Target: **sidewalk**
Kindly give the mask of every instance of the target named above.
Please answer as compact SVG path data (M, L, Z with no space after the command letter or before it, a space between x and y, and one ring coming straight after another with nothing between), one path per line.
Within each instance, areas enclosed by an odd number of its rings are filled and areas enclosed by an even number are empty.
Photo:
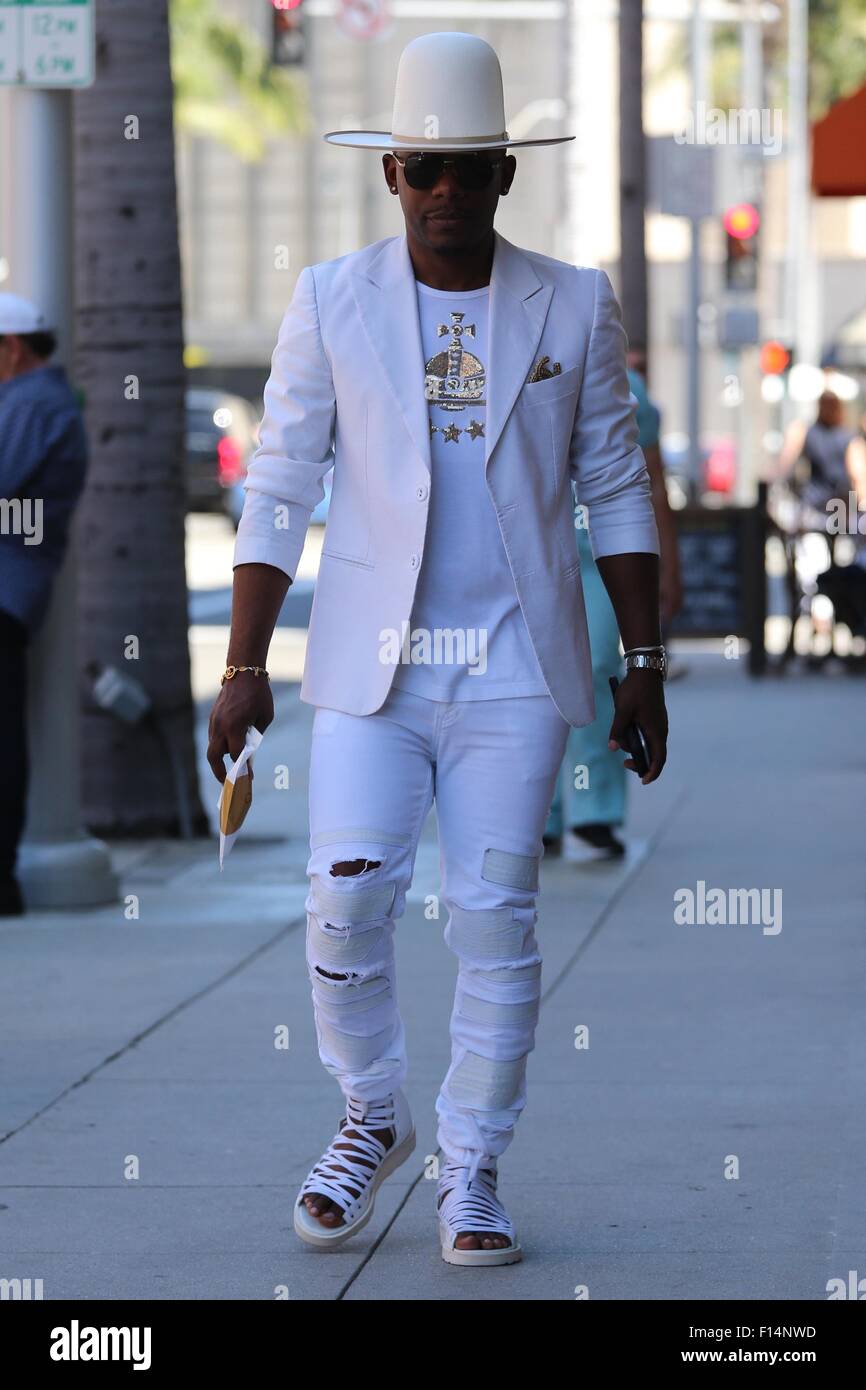
M554 859L543 863L539 934L545 961L543 1014L529 1068L529 1104L501 1168L501 1189L525 1245L523 1264L485 1271L447 1267L439 1257L434 1184L425 1178L425 1159L436 1153L434 1098L448 1064L448 1025L456 963L441 939L445 919L425 920L423 898L439 888L435 823L428 821L397 949L412 1072L408 1089L418 1131L417 1152L381 1190L371 1225L341 1251L323 1255L302 1246L292 1231L291 1204L298 1187L336 1128L341 1096L318 1062L304 959L306 762L312 711L286 686L257 760L254 807L221 876L213 843L112 846L124 893L138 896L138 919L125 916L125 903L84 914L46 913L0 923L0 1135L0 1277L43 1279L45 1298L135 1298L304 1299L574 1299L584 1285L591 1299L823 1299L829 1277L866 1276L866 1209L861 1197L866 1111L862 814L866 753L860 734L863 686L851 677L750 681L736 661L689 655L690 677L668 687L673 740L665 776L652 788L630 787L632 848L625 866L580 870ZM674 925L675 892L713 887L782 889L782 931L768 935L760 925ZM200 709L202 788L213 819L219 790L203 758L207 708ZM264 768L288 766L290 790L276 791ZM589 1048L575 1049L575 1029L589 1029ZM279 1028L289 1029L289 1049L274 1046Z

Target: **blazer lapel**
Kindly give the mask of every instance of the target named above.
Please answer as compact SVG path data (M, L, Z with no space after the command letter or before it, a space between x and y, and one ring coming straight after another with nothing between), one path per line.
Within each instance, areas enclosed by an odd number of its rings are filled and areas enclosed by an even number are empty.
M390 240L364 270L354 271L353 291L358 311L370 344L427 471L431 471L429 409L423 389L426 367L419 321L415 275L405 234ZM518 394L532 368L554 287L542 281L529 257L495 231L489 309L487 381L486 468Z
M513 406L532 368L553 293L553 285L542 282L530 258L495 231L495 245L491 281L488 363L486 445L485 466L489 466L491 457Z
M367 267L354 273L353 290L358 310L371 347L390 386L391 391L427 471L431 472L431 459L427 402L424 395L425 365L419 321L415 275L405 234L388 242Z

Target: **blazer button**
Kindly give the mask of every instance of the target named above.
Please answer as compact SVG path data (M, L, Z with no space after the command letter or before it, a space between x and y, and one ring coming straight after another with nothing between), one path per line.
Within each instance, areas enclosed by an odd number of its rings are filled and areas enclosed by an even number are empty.
M414 569L418 568L420 562L420 558L417 554L413 554L410 558L410 567Z
M419 500L425 500L428 495L428 487L425 485L419 485L416 491L416 495Z

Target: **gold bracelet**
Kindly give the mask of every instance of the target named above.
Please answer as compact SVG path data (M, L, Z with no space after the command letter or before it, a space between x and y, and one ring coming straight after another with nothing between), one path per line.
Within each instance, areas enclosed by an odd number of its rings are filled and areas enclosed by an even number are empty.
M237 673L244 671L253 671L257 676L264 675L269 679L269 674L265 668L257 666L240 666L228 665L223 674L220 681L221 686L228 680L233 679Z

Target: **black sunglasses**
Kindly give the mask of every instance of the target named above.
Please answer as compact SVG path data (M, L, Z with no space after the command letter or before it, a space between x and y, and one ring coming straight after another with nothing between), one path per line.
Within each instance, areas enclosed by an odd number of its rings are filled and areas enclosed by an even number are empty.
M393 156L403 169L406 182L414 190L428 190L436 185L446 165L452 165L458 184L466 191L479 191L489 186L495 170L502 162L503 156L492 157L482 152L447 156L431 153L416 153L403 157Z

